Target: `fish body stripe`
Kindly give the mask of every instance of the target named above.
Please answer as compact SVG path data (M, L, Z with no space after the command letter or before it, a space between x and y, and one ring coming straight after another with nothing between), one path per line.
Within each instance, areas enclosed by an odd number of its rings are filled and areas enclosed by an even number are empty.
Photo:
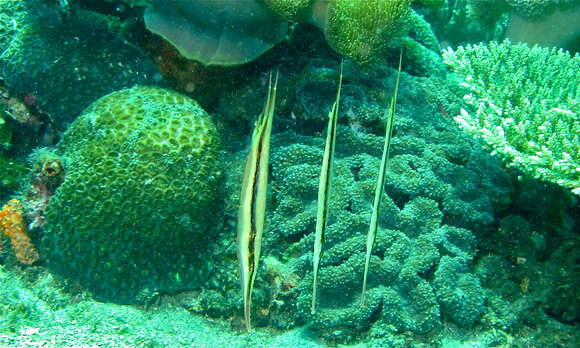
M383 150L379 172L377 179L377 184L375 194L371 219L367 236L366 250L365 265L363 277L363 282L361 298L361 306L364 306L365 295L368 273L372 251L376 238L378 228L380 208L380 203L386 180L386 166L388 162L390 148L394 121L396 102L400 77L402 58L402 50L401 52L393 96L391 99L389 108L386 111L386 116L387 120L384 143Z
M263 111L256 122L252 136L251 148L247 160L242 188L238 218L238 230L237 235L238 253L241 275L241 285L244 303L244 315L248 332L251 327L251 295L257 272L259 259L261 252L261 245L265 215L268 178L268 168L271 132L274 113L274 107L276 95L276 90L278 75L272 88L271 75L269 86L267 100Z

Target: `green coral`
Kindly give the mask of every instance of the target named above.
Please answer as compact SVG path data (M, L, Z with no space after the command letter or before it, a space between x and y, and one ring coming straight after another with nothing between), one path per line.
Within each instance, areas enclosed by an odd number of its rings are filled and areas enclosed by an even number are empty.
M393 38L402 36L412 12L410 8L411 0L380 0L376 1L358 0L262 0L266 5L283 18L303 23L310 23L319 26L323 31L330 47L337 52L346 56L359 63L365 63L381 56L382 51L387 47Z
M7 149L11 147L12 134L12 130L11 129L6 122L6 120L2 117L0 117L0 149L5 150L3 149Z
M311 5L311 0L263 0L264 3L271 9L283 17L288 20L296 20L297 16Z
M135 87L107 95L94 103L76 120L63 137L56 150L66 165L67 172L65 180L52 198L46 210L45 230L41 245L41 254L52 269L76 280L93 291L101 298L121 302L134 302L139 292L166 291L195 287L206 276L208 263L204 258L208 249L208 244L220 224L221 196L218 188L221 177L221 166L218 158L219 140L215 126L207 114L195 101L171 91L152 87Z
M439 301L433 284L425 276L436 271L441 258L448 255L470 263L476 250L475 236L469 230L444 224L443 217L447 220L454 215L441 208L440 201L454 203L450 207L469 206L456 196L459 192L441 180L432 170L460 174L459 183L465 181L458 167L427 170L432 164L418 162L419 157L406 158L406 154L395 154L393 159L404 158L405 169L390 166L387 181L388 196L383 197L381 220L387 222L389 229L380 228L370 266L368 302L362 312L359 306L362 268L364 264L364 248L378 165L376 158L362 151L367 139L361 135L357 142L352 131L339 126L338 134L342 144L336 148L343 157L336 158L331 205L332 222L328 227L319 284L319 309L314 317L310 315L312 277L309 263L297 262L295 272L302 276L298 284L293 312L294 322L309 320L311 328L330 342L352 342L361 331L369 330L369 321L375 321L371 326L382 323L393 323L396 332L411 331L417 333L426 333L440 326L442 315L448 315L460 325L471 326L479 317L478 297L474 295L474 308L467 319L461 316L462 307L447 306L444 310L439 309L446 299ZM273 234L265 242L264 250L279 249L290 241L294 241L283 254L296 257L296 253L311 253L312 234L308 234L314 229L316 212L316 192L322 154L322 145L319 140L283 134L274 137L276 145L272 158L275 209L272 218ZM492 222L483 200L477 209L471 208L477 217L462 217L463 223L455 219L455 223L474 226ZM442 189L402 191L413 176L425 187L438 185ZM449 283L459 282L467 287L472 286L474 277L466 275L458 281L454 278L446 279L443 274L440 278ZM465 178L466 182L478 182L477 178ZM408 141L398 143L407 150ZM353 154L344 153L348 148ZM380 151L380 143L375 147Z
M435 9L443 7L446 4L446 0L417 0L415 1L419 6L428 8Z
M537 47L531 48L524 44L513 44L507 41L500 44L492 42L488 45L470 45L453 50L449 49L444 52L444 58L449 67L465 79L463 83L470 91L463 99L474 108L472 112L462 109L456 119L462 127L475 136L480 137L511 166L517 167L528 175L569 188L575 193L580 195L580 97L579 83L580 79L580 56L557 50Z
M380 55L381 51L386 48L391 40L395 37L400 36L411 12L410 7L410 0L380 0L376 1L358 0L333 0L329 4L325 35L330 46L336 51L360 63L364 63Z
M49 115L57 130L62 130L95 100L101 96L120 89L140 84L152 83L157 70L152 62L141 52L109 31L101 23L95 23L86 15L75 15L64 19L59 12L57 1L29 0L20 1L0 1L0 77L9 89L16 94L23 95L34 93L38 108ZM104 46L97 43L106 42Z
M24 161L17 159L0 156L0 200L5 200L6 199L17 190L21 180L26 174L26 165Z
M464 259L457 257L443 256L439 262L437 269L434 274L433 287L443 311L449 315L451 319L462 327L468 328L475 325L485 311L485 297L483 289L479 281L478 277L470 273Z

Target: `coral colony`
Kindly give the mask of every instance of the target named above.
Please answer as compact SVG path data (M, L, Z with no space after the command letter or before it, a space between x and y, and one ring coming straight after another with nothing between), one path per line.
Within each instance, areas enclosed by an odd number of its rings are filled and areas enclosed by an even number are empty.
M580 2L576 0L175 0L0 0L0 277L0 346L248 346L364 345L382 347L465 346L575 346L580 340L578 203L580 199Z

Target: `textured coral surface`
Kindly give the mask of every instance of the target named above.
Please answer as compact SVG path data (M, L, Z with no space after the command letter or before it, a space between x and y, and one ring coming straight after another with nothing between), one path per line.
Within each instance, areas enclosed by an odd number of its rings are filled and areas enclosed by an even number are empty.
M328 225L320 274L316 315L310 313L312 290L312 259L318 187L328 112L335 100L340 58L329 46L322 32L316 26L298 25L285 40L258 59L239 68L201 69L168 51L149 49L150 58L122 47L155 45L140 19L149 0L0 0L0 68L5 72L24 70L23 79L55 94L50 100L36 94L37 103L61 111L63 119L77 117L65 110L81 110L102 95L134 83L141 72L130 57L156 61L164 73L153 80L190 93L215 120L216 128L196 103L174 92L148 87L120 91L98 101L75 122L56 149L44 149L29 156L29 178L15 194L17 180L25 176L10 157L0 161L3 203L16 194L30 211L48 213L29 216L31 242L38 246L41 259L30 266L17 261L6 237L0 257L0 346L130 346L319 347L346 344L374 347L575 347L580 340L578 198L565 187L523 175L515 168L505 168L481 140L462 130L452 117L471 106L461 97L470 92L456 75L447 72L439 48L503 38L512 3L578 3L574 0L413 0L405 37L376 42L381 60L362 67L345 58ZM252 332L245 332L235 235L240 189L251 130L265 98L268 71L280 70L271 152L270 180L262 254L252 298ZM402 73L378 234L371 258L365 306L360 306L366 240L385 130L384 112L391 98L399 49L404 48ZM302 24L311 3L353 5L396 4L392 1L300 0L253 0L273 5ZM343 11L343 28L355 55L375 46L353 42L358 33L368 38L388 38L383 30L373 31L373 14L365 10L359 20L369 25L365 30ZM513 97L531 89L515 77L499 83ZM545 74L561 71L562 60L549 60L530 69ZM9 142L22 155L30 152L16 131ZM541 107L553 90L534 91L534 107ZM525 57L519 51L501 55L500 69L512 68L504 56ZM35 101L35 95L17 95L18 99ZM223 148L216 147L217 132L224 141Z
M136 87L108 95L95 102L71 127L59 144L57 151L63 158L67 168L66 179L56 192L46 210L45 232L42 238L42 254L52 269L73 279L96 292L100 297L119 302L133 302L139 292L165 291L198 286L209 265L202 261L209 242L219 226L220 196L219 183L221 171L218 159L219 141L213 122L195 101L171 91L150 87Z
M138 83L142 84L151 83L156 72L154 65L139 51L111 33L93 17L86 14L80 16L82 20L76 17L66 18L53 6L48 6L44 0L25 0L21 1L0 1L0 24L3 24L0 33L0 77L13 91L23 95L31 94L35 96L37 106L49 114L61 132L87 107L100 96Z
M580 195L580 100L578 96L580 92L580 56L559 50L536 47L531 48L524 44L516 44L506 41L500 44L492 42L487 45L470 45L444 51L445 62L466 81L461 84L469 89L464 98L471 108L464 110L455 118L461 127L475 136L481 137L509 166L516 167L528 175L561 185Z
M457 108L461 100L451 95L447 86L438 79L417 78L403 73L392 147L380 217L380 226L371 261L366 305L360 308L364 253L384 133L382 98L391 90L394 77L391 70L376 71L372 80L364 81L347 67L342 93L336 144L337 148L329 205L330 212L319 280L317 314L310 314L312 290L312 254L317 204L316 200L324 145L324 123L317 117L330 107L337 76L329 64L323 67L305 69L302 75L287 82L300 88L289 110L281 110L277 120L292 130L276 132L272 140L271 198L263 245L265 264L255 284L254 301L256 324L286 328L308 324L310 329L330 343L344 343L363 338L369 330L375 338L382 339L405 332L411 335L434 334L448 322L467 329L476 326L486 310L484 289L471 267L477 250L477 235L493 227L494 207L502 204L510 187L510 179L501 169L498 161L483 150L478 142L457 128L453 120L445 116L443 106ZM229 295L212 292L212 314L231 316ZM231 178L236 178L235 168L239 163L231 161ZM294 123L285 117L286 113L295 113ZM235 294L238 284L225 284Z

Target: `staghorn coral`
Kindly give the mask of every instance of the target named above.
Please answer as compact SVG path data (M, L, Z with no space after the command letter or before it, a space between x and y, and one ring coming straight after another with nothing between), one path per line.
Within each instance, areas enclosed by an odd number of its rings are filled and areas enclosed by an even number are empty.
M17 199L13 199L4 206L0 212L0 230L3 231L4 236L10 239L15 255L19 262L29 265L34 263L39 259L39 255L28 234L28 230L24 218L24 211L21 202Z
M577 83L580 79L580 55L572 56L567 52L537 47L531 48L524 44L514 44L507 41L502 43L492 42L488 45L470 45L453 50L449 49L443 53L446 64L464 79L463 86L469 88L469 93L463 97L471 107L470 111L463 109L455 119L461 127L474 136L481 137L491 148L492 153L497 154L511 167L516 167L528 175L569 188L575 193L580 195L580 101L578 97L580 89Z

